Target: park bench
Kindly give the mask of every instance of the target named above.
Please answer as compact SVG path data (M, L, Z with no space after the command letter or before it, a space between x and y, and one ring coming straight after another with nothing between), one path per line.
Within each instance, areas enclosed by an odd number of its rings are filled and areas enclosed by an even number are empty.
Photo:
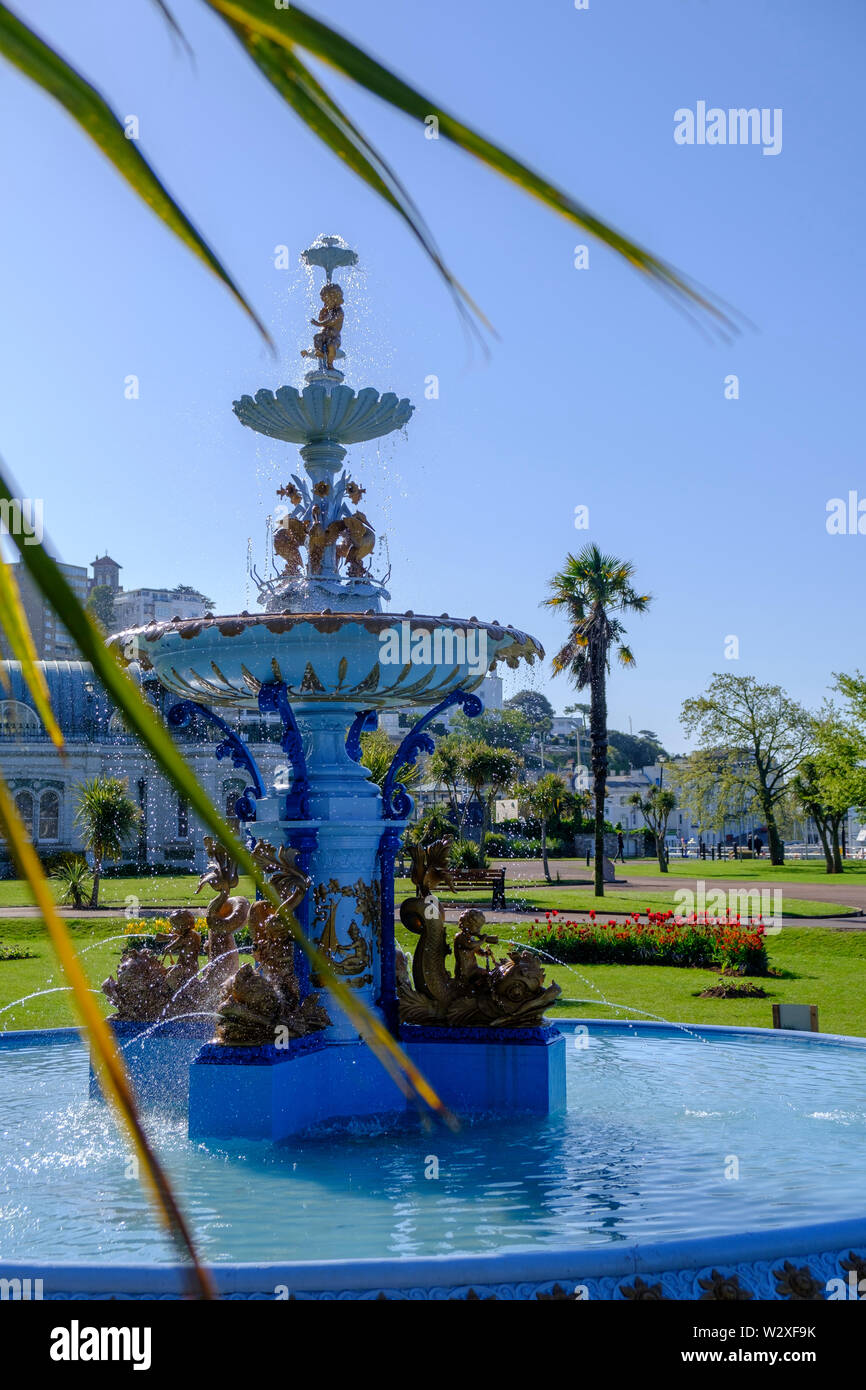
M460 890L467 888L479 888L488 889L492 891L491 910L506 909L505 888L505 870L504 866L498 869L476 870L477 869L451 870L451 876L455 889Z

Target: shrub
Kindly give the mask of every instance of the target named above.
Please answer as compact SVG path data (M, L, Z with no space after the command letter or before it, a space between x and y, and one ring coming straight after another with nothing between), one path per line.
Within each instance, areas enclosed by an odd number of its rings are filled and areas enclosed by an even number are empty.
M463 839L455 841L451 848L449 859L452 868L467 870L483 868L483 856L479 847L474 841Z
M6 945L0 942L0 961L10 961L37 958L38 953L30 950L23 944L15 945Z
M741 924L739 919L676 919L672 911L645 914L646 923L637 912L622 923L610 918L605 924L597 921L593 910L587 923L561 917L554 911L546 914L544 923L536 919L529 929L529 943L565 962L664 965L693 968L712 968L742 975L766 975L769 969L763 925L756 923Z

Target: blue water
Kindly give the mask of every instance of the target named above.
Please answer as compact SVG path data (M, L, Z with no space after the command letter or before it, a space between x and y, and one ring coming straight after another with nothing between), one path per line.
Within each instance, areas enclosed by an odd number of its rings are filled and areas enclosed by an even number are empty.
M147 1127L175 1182L203 1256L211 1262L406 1256L522 1249L532 1246L586 1246L731 1232L866 1215L862 1158L866 1152L866 1050L728 1035L708 1041L685 1034L643 1036L625 1028L595 1033L582 1051L568 1034L568 1117L468 1123L459 1133L425 1132L411 1122L396 1130L368 1124L337 1136L304 1137L281 1144L188 1141L182 1124L149 1115ZM0 1259L162 1262L175 1257L130 1168L128 1154L102 1104L87 1100L89 1063L78 1041L0 1050ZM425 1178L433 1157L438 1161L438 1179Z

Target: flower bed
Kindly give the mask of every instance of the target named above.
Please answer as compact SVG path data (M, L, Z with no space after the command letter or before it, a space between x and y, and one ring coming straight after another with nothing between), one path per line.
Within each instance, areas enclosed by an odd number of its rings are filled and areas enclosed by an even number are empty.
M594 911L589 912L589 922L579 922L552 911L529 926L529 945L550 954L565 963L584 963L645 964L717 969L742 975L766 975L769 969L763 926L759 920L741 923L740 918L676 917L672 911L636 913L624 921L599 922Z

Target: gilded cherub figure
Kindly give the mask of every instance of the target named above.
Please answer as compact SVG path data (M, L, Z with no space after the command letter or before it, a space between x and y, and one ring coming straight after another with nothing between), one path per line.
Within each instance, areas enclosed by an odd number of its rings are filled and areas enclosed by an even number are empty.
M273 542L275 552L285 560L285 573L292 575L300 575L303 567L301 549L307 542L309 524L294 516L285 516L274 533Z
M338 559L346 562L346 574L351 577L363 577L366 572L365 560L375 549L376 533L363 512L359 510L344 519L342 540L338 549Z
M302 357L317 357L331 371L341 342L341 333L344 319L342 287L335 283L327 283L321 287L320 296L323 302L323 307L316 318L311 320L313 326L320 327L321 331L314 336L314 349L302 351Z

